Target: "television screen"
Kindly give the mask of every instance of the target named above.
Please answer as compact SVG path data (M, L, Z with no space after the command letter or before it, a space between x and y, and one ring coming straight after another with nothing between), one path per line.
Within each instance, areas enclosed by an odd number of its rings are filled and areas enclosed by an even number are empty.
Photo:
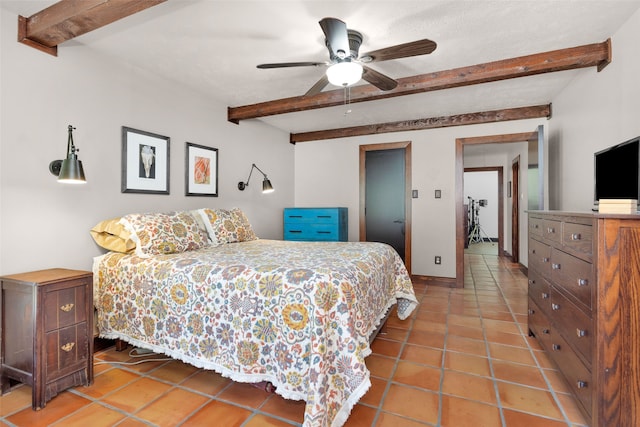
M640 137L638 137L620 144L595 153L594 157L595 163L595 201L597 202L601 199L640 199L639 195L640 181Z

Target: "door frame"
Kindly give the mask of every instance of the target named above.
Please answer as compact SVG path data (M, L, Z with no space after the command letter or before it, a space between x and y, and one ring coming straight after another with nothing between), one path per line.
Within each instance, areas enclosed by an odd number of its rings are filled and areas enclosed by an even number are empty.
M520 156L518 155L513 159L512 164L512 209L511 213L512 223L511 256L514 263L519 262L519 235L520 223L519 216L520 208L519 204L520 172Z
M504 195L503 170L503 166L497 166L495 167L476 167L464 168L464 172L474 173L475 172L491 172L496 171L498 175L498 246L498 255L502 257L502 251L504 239Z
M404 158L405 164L405 189L404 193L405 207L405 265L410 275L411 273L411 232L412 228L411 223L411 190L412 186L411 179L412 174L411 167L411 141L404 141L402 142L386 143L359 145L359 152L359 237L360 241L366 241L366 217L365 213L366 191L366 153L369 151L377 151L397 149L405 149L405 154Z
M464 167L464 146L474 144L487 144L502 143L525 142L538 138L538 131L532 132L494 135L475 137L457 138L455 142L455 170L456 180L455 189L456 205L455 209L456 215L456 287L460 288L464 287L464 242L465 238L464 227L463 203Z

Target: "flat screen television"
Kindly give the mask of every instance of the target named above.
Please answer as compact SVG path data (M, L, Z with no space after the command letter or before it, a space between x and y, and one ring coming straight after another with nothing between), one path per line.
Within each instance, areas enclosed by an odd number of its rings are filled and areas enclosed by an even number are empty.
M596 204L602 199L635 199L640 200L640 137L635 138L595 153L594 156L594 184L595 186L594 197Z

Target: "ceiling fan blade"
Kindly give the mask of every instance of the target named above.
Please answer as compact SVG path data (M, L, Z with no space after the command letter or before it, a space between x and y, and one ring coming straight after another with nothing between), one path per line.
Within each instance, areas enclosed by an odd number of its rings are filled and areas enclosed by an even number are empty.
M327 86L329 82L328 78L326 74L322 74L324 75L306 92L304 96L311 96L315 95L319 93Z
M329 51L332 59L337 58L342 59L349 56L350 52L348 34L346 23L336 18L323 18L319 23L325 35Z
M385 91L393 90L397 87L398 83L397 81L385 75L366 66L363 66L363 73L362 78L373 85L382 90Z
M367 58L371 58L368 62L379 61L383 61L420 55L429 54L435 50L437 46L436 43L428 39L425 39L416 41L393 46L362 54L360 59L364 62L366 62Z
M323 62L291 62L289 63L273 63L261 64L257 65L257 68L262 69L280 68L293 67L312 66L316 66L327 65Z

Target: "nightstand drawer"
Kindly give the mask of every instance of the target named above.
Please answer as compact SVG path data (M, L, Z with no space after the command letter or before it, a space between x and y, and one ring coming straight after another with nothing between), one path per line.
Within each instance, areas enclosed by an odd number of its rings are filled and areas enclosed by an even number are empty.
M286 208L284 211L284 222L289 224L302 223L310 223L319 224L323 223L328 224L337 224L339 221L339 211L336 209L308 208Z
M45 331L50 331L67 326L86 321L86 310L85 306L86 296L86 284L81 280L69 282L70 286L62 289L49 291L45 292L44 310L45 314Z
M339 237L337 228L320 225L308 225L305 227L297 227L292 224L288 225L285 225L284 236L285 240L326 241L333 241L338 240Z
M49 380L53 380L72 371L78 370L78 363L85 364L88 356L88 337L87 323L83 322L75 325L53 331L46 334L46 344L47 358L46 362L47 376Z

